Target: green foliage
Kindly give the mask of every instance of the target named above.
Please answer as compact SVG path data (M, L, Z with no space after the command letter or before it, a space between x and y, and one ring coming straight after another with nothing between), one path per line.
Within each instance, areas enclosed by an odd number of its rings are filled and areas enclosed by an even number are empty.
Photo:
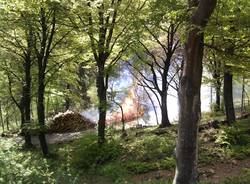
M135 174L144 173L154 170L158 169L157 168L155 164L154 163L140 162L130 162L126 164L126 166L127 170Z
M171 157L167 157L167 158L159 160L158 162L141 162L135 161L133 162L131 161L125 164L127 166L125 166L128 171L135 174L146 173L150 171L163 169L170 170L174 168L175 166L175 159Z
M48 159L43 158L41 154L35 150L27 151L21 150L20 146L15 143L13 139L4 140L6 139L1 139L0 144L0 184L13 184L17 183L23 184L27 184L60 183L64 184L69 183L79 183L78 177L76 171L72 169L69 162L70 160L69 155L65 149L63 152L65 157L61 165L58 159L52 158L46 158Z
M244 133L240 127L236 125L234 125L230 127L227 127L221 130L218 135L216 140L215 143L222 145L220 146L228 147L232 145L245 145L249 143L250 143L250 135L244 134Z
M227 152L231 150L223 149L224 148L214 146L214 147L209 148L203 147L200 150L199 154L198 163L202 165L207 165L215 163L219 161L224 160L229 158L229 153Z
M73 164L78 167L81 168L86 169L95 168L99 165L103 165L105 163L116 160L121 154L123 152L123 148L122 147L117 141L113 140L107 142L101 145L97 143L97 136L94 134L90 134L83 137L83 138L79 140L79 147L78 147L74 157Z
M106 164L104 165L99 168L97 172L99 174L102 176L104 176L110 178L114 181L118 181L117 182L123 178L125 178L128 174L127 170L118 162L112 162L114 163L110 162L112 163Z
M0 156L0 183L23 183L27 184L36 183L55 183L55 179L52 177L53 173L49 168L48 160L41 158L41 155L37 154L33 154L32 152L22 152L18 151L16 147L18 147L17 145L12 142L3 140L1 140L0 145L1 143Z
M130 151L131 157L139 161L144 161L164 159L165 157L169 157L173 155L173 151L175 146L175 141L166 135L162 136L158 136L153 134L146 134L145 137L140 138L135 141L134 142L129 149Z
M169 170L175 168L176 164L176 160L172 157L167 157L161 161L160 162L160 167L161 169L165 169Z
M233 126L227 127L225 127L219 131L218 135L217 135L215 143L219 145L223 148L224 148L224 152L229 155L233 158L238 159L244 159L250 156L250 138L248 120L242 120L244 121L236 122Z

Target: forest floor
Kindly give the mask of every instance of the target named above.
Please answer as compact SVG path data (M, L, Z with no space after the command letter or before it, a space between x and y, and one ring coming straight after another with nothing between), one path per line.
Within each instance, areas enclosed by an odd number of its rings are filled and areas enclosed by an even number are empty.
M177 135L177 126L173 125L172 127L164 129L160 129L156 127L140 128L133 128L127 130L128 137L122 137L122 132L111 128L107 129L107 141L104 145L100 147L97 142L97 136L95 132L91 130L89 132L52 136L48 143L57 143L49 145L51 154L49 158L43 158L40 152L40 149L24 150L16 143L15 138L10 138L0 139L0 184L13 183L60 183L64 184L68 183L103 184L161 184L171 183L174 175L175 163L173 156ZM206 129L199 133L199 155L198 162L200 183L213 184L211 183L230 184L250 184L250 118L238 121L232 126L222 126L218 129L210 128ZM73 141L77 137L78 139Z
M199 170L200 175L199 180L214 183L218 183L226 179L227 178L233 178L238 176L242 173L244 173L246 169L250 169L250 158L245 158L247 159L239 160L234 160L224 163L213 164L201 167ZM154 171L151 171L146 173L134 175L131 179L137 183L142 183L146 181L159 180L167 180L170 178L174 178L174 170L171 171L167 170L158 170Z

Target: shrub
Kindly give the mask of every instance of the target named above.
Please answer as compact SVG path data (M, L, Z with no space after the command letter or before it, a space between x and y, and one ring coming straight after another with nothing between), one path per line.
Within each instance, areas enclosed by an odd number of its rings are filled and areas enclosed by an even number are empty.
M171 169L175 168L176 161L175 160L173 157L168 157L163 160L161 160L160 164L160 168L163 169L168 169L166 170Z
M107 142L101 145L100 146L97 142L97 136L94 134L88 134L78 141L79 145L75 154L72 158L73 158L73 164L77 167L85 169L96 168L97 165L101 165L110 161L115 160L122 154L123 148L117 141L113 140Z
M0 145L0 163L1 167L0 168L0 183L8 184L9 183L22 183L29 184L33 183L37 184L48 183L54 183L57 181L52 177L53 173L49 168L49 165L48 160L42 158L41 159L39 154L35 154L30 152L21 152L19 149L18 145L17 145L9 140L1 140Z
M157 161L160 159L164 159L165 157L169 157L173 155L174 148L175 146L175 142L171 139L165 136L164 137L153 135L147 135L147 137L142 137L144 138L136 141L135 141L133 145L129 148L131 153L131 156L132 158L142 162L146 162Z
M118 181L125 177L128 174L126 169L119 163L115 162L117 163L112 163L104 165L98 170L98 174L101 174L99 175L104 176L110 178L114 181Z
M215 143L219 144L224 147L230 147L232 145L245 145L249 143L250 143L250 139L249 141L250 136L243 133L245 132L236 125L233 125L235 126L225 128L225 129L220 131L216 139Z
M130 162L126 164L126 169L131 172L134 173L138 174L140 173L144 173L157 169L156 167L157 167L154 163L140 162Z

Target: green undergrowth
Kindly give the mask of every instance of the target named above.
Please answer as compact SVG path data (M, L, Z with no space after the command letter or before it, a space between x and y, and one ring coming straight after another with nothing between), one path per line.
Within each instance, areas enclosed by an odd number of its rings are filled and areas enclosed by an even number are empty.
M122 132L112 129L108 129L106 142L102 145L97 144L97 136L94 132L86 134L80 139L67 144L51 145L50 150L53 154L48 158L43 158L39 149L29 150L23 150L20 145L15 144L14 139L0 139L0 184L17 183L63 183L80 183L113 184L133 183L132 176L158 170L167 170L174 171L175 163L173 152L176 143L177 127L173 126L165 129L160 129L155 127L143 128L134 128L127 131L128 137L121 138ZM231 127L224 126L219 129L208 129L199 134L199 165L209 165L232 160L233 159L244 159L250 157L250 120L248 119L236 123ZM167 183L167 181L158 180L154 181L143 182L146 184L156 184ZM249 182L249 174L244 174L244 178ZM231 182L237 181L237 178L233 178ZM228 184L227 180L222 184Z
M230 126L224 126L217 130L211 129L204 131L200 136L200 141L199 160L200 164L205 164L203 165L219 162L229 161L233 159L245 159L250 157L250 119L245 119L247 120L243 120L236 122Z
M55 155L48 158L43 158L40 152L36 150L23 150L21 146L15 143L15 141L11 139L0 139L0 166L1 164L0 171L0 184L13 184L17 183L24 184L30 184L37 183L35 184L52 183L68 183L69 181L73 181L72 183L77 180L77 174L70 166L68 159L64 159L64 162L60 162L60 157L58 157ZM66 150L62 151L65 155ZM58 161L60 164L59 166Z
M124 138L121 138L121 132L108 132L109 138L102 146L98 145L97 141L97 136L94 134L90 134L75 142L75 151L72 152L72 165L76 168L80 169L84 172L91 172L112 179L113 182L118 182L131 175L145 173L155 170L164 169L173 169L175 166L175 161L173 157L173 152L175 145L175 137L174 128L167 131L164 129L158 129L154 128L132 129L127 132L128 136Z

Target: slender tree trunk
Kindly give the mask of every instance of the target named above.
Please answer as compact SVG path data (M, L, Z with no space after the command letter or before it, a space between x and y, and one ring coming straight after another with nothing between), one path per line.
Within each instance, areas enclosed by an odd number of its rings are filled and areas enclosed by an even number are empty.
M21 125L22 133L26 134L24 132L25 122L25 116L23 107L22 107L18 110L20 110L21 121Z
M16 127L19 127L17 116L14 117L15 121ZM15 112L14 110L13 115Z
M9 123L9 114L7 109L6 111L6 115L5 119L7 130L8 132L10 130Z
M143 85L144 90L146 93L152 105L156 119L157 125L159 125L159 123L157 111L153 100L149 93Z
M31 63L30 59L27 59L24 66L25 70L25 83L23 89L23 101L24 119L24 123L27 125L31 123L30 120L31 122ZM28 148L33 146L31 140L31 136L28 130L25 130L24 134L25 140L25 146L28 147Z
M125 129L125 124L124 113L122 105L121 105L117 103L121 110L121 116L122 128L122 132L125 133L126 132Z
M0 101L0 121L1 119L2 132L4 132L5 131L4 122L2 110L2 104Z
M245 78L243 75L242 82L242 87L241 102L241 114L243 114L245 109Z
M105 131L106 117L107 99L107 89L105 83L104 64L100 64L99 63L98 68L97 85L97 90L99 102L99 106L98 108L99 112L98 129L98 140L99 144L101 144L105 142Z
M170 64L171 58L169 57L170 58L166 60L165 63L164 69L162 77L162 89L159 93L161 97L161 112L162 116L161 123L160 127L163 128L163 127L167 127L171 126L168 115L167 102L168 83L167 79L169 71ZM157 78L155 81L156 82Z
M66 95L65 100L65 110L68 110L70 107L71 102L69 97L70 96ZM70 89L70 85L68 84L67 83L66 88L68 91L69 93Z
M226 115L226 117L228 124L231 124L236 121L235 112L233 100L233 76L230 71L230 67L226 65L225 64L224 79L224 100Z
M49 152L48 153L48 148L45 135L44 132L45 120L45 116L44 99L45 86L44 83L44 76L43 74L39 74L40 77L39 78L38 95L37 107L38 119L40 127L39 138L40 143L42 151L45 156L47 156Z
M202 0L198 1L188 1L190 9L198 5L198 9L194 10L193 14L191 18L191 23L192 29L189 30L185 47L185 57L186 57L183 70L183 74L181 78L179 96L179 101L180 105L178 138L176 152L176 172L173 184L192 184L197 183L197 155L198 157L197 140L198 124L200 120L201 111L200 106L200 91L202 75L202 65L204 41L204 33L202 32L216 5L216 0Z
M210 89L210 106L212 106L213 102L213 88L211 84ZM212 108L211 110L213 110Z
M162 128L171 126L168 116L167 103L167 93L162 92L164 93L161 95L161 112L162 116L161 123L160 127Z
M215 112L219 112L221 109L221 97L220 99L221 93L221 84L220 79L217 79L216 84L215 91L216 89L216 103Z
M221 93L221 62L217 61L214 61L214 71L212 72L213 78L215 82L215 87L216 99L214 111L217 112L221 111L221 97L220 99ZM215 56L214 57L215 59Z

